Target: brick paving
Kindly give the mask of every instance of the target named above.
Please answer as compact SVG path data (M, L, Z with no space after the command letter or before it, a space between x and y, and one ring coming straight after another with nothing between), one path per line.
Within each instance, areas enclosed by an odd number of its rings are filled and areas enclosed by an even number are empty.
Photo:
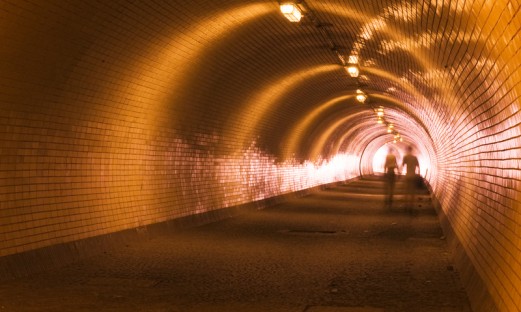
M206 311L371 312L410 311L441 312L471 311L457 272L454 267L428 193L423 193L412 213L406 212L400 194L392 210L383 207L382 182L375 177L328 189L266 209L253 212L212 224L176 231L141 242L137 242L66 267L0 284L0 311ZM398 182L398 194L402 188Z

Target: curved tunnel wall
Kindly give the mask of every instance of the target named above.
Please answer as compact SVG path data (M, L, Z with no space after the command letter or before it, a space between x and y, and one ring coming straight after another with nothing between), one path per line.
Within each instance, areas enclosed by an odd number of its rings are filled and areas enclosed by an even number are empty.
M319 19L332 24L328 29L346 53L359 54L363 74L358 82L348 78L320 29L308 21L299 26L287 22L280 14L277 1L236 1L121 1L72 3L60 0L43 4L24 1L5 1L0 10L0 119L0 238L0 256L6 256L245 203L344 179L371 172L371 156L389 140L383 127L376 126L371 105L382 105L405 139L413 142L421 156L431 161L431 173L427 177L464 255L486 286L470 295L478 308L482 290L491 294L493 307L500 311L511 311L519 306L521 282L521 214L519 210L519 163L521 152L519 103L520 83L520 6L512 1L370 2L369 6L357 1L307 1ZM360 84L385 96L375 97L364 107L350 96Z
M193 4L133 4L121 2L74 5L59 3L42 7L25 2L25 8L13 2L3 8L3 37L6 44L2 52L3 65L2 114L2 235L0 255L4 256L51 245L114 232L254 201L356 176L354 156L346 155L315 164L289 159L279 162L273 146L258 147L258 136L276 136L271 132L281 122L280 117L267 118L274 105L287 91L327 73L340 70L338 65L320 64L305 68L295 60L292 66L296 74L282 72L275 67L260 67L269 60L251 61L259 49L258 37L248 39L249 23L269 27L269 19L279 19L276 4L255 2L244 4L239 1L223 6L206 5L195 10ZM287 115L296 108L290 107L283 111Z

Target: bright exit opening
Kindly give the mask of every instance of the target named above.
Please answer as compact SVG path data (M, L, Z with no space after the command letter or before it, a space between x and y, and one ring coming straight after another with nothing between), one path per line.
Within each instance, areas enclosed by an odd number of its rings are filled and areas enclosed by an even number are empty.
M396 157L398 164L400 165L402 160L402 156L400 152L396 147L396 146L391 144L391 145L386 144L384 145L378 149L373 158L373 165L372 163L374 173L384 173L384 168L386 157L388 153L390 148L391 148L393 152Z
M401 167L402 163L402 159L405 154L406 149L408 145L404 143L399 143L395 144L391 142L384 145L377 150L374 156L372 165L374 173L384 173L385 160L390 147L396 157L400 172L400 173L405 174L404 168ZM416 149L413 153L417 156L420 166L420 174L425 177L430 167L428 158L424 157L424 155L419 154Z

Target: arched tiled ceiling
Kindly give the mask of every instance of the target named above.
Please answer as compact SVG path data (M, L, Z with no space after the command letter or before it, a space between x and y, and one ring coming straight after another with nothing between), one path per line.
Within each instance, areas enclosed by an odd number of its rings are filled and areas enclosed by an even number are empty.
M391 139L385 128L375 123L373 107L383 105L386 118L432 167L429 179L457 238L502 312L516 309L521 298L519 214L520 191L521 117L519 99L521 91L521 30L520 5L516 1L460 0L433 1L383 0L307 0L299 2L308 9L301 23L291 23L280 14L278 0L109 1L39 2L6 0L0 9L1 60L0 90L2 174L2 223L11 222L1 249L3 255L94 236L253 201L337 180L334 169L320 176L330 163L308 164L316 159L328 160L344 153L349 171L342 179L371 171L371 156ZM341 64L351 53L360 56L361 74L358 79L349 78ZM352 97L359 86L369 94L369 102L361 106Z
M398 102L391 96L375 92L371 92L371 100L363 104L357 102L354 98L353 91L350 95L338 95L318 106L312 111L305 116L304 120L300 121L293 131L291 136L287 141L287 153L295 153L296 145L301 148L310 150L308 157L315 158L319 155L333 155L339 151L338 148L326 153L322 149L323 145L328 141L328 137L338 126L348 123L347 130L348 134L352 129L353 125L361 126L359 114L354 114L350 112L353 111L363 110L371 116L375 114L374 110L379 107L393 108L398 107L402 115L387 118L392 115L387 114L386 121L397 125L395 129L401 134L409 132L422 134L416 138L417 142L432 145L431 138L425 126L421 121L405 111L403 103ZM320 137L317 141L309 140L309 137L305 131L306 125L311 125L315 120L320 120L324 118L328 118L327 124L328 130L319 130ZM385 124L378 127L370 127L372 131L379 133L388 131ZM345 150L356 150L358 143L355 139L352 147ZM352 111L339 112L343 107L350 107ZM405 124L410 122L414 120L412 127L404 127ZM307 147L308 144L304 144L307 139L312 147ZM331 119L336 117L338 119L332 123ZM370 121L376 122L376 117ZM337 106L337 111L332 109ZM334 144L339 145L341 141ZM300 132L300 136L296 135Z
M312 26L301 26L300 29L290 25L293 29L290 36L277 29L272 32L262 32L254 39L259 41L270 40L277 36L288 44L273 45L266 54L277 64L283 62L288 66L288 60L287 56L296 51L304 56L290 73L277 79L271 74L269 84L264 87L260 83L256 89L257 95L250 95L252 101L243 108L244 113L235 116L228 123L232 132L236 123L244 123L252 125L249 132L240 133L246 146L256 131L255 124L264 118L269 110L276 110L280 108L280 102L285 99L284 94L289 92L291 88L298 89L298 85L318 74L328 71L335 72L329 79L334 81L340 74L337 72L342 70L338 63L336 73L334 64L319 63L313 67L313 63L320 59L335 61L327 47L327 42L321 42L320 33ZM213 62L212 58L206 56L215 53L219 53L219 46L227 47L227 41L235 40L234 36L229 34L231 30L239 24L229 24L219 22L220 19L226 20L230 15L244 17L244 21L238 20L240 24L247 20L253 21L269 11L278 8L268 5L253 4L229 8L225 13L217 14L206 24L199 25L190 31L196 38L200 32L206 42L196 49L191 49L189 58L198 60L197 67L182 69L188 64L193 65L185 59L178 60L166 58L160 59L164 63L177 68L179 72L188 71L192 72L193 82L188 79L177 79L173 77L173 81L184 81L181 86L169 85L169 92L175 93L176 88L192 88L192 84L197 84L199 78L207 72L218 82L219 76L214 73L206 70L205 62ZM408 98L416 98L421 95L406 81L400 81L399 76L395 76L375 67L367 66L365 72L366 82L380 79L379 86L381 90L383 81L393 81L387 85L402 87ZM353 89L353 82L346 79L345 83L337 81L337 88L346 89ZM252 57L243 53L236 61L246 60ZM253 48L249 53L258 57L259 48ZM213 32L210 37L204 32L211 27ZM215 28L215 24L224 25L221 30ZM248 32L248 25L243 24L241 28ZM245 14L245 12L255 12L254 16ZM359 17L358 22L364 23L364 19ZM333 85L329 90L322 88L330 92L335 89ZM136 89L135 93L140 93L144 90ZM310 44L310 39L315 41L315 44ZM393 37L404 37L399 34ZM300 40L304 44L296 44ZM229 73L227 78L234 75ZM255 110L255 114L248 113ZM243 67L240 72L245 72ZM152 98L150 102L156 102ZM277 60L274 56L282 59ZM257 63L249 61L253 64Z

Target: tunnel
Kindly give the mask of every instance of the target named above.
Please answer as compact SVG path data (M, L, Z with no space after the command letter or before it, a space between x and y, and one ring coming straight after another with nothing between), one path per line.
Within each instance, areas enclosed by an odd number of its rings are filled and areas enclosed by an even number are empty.
M520 112L521 6L517 1L455 0L354 0L298 1L291 3L267 0L216 0L6 1L0 5L0 160L0 270L5 277L23 275L90 255L120 236L143 231L156 225L209 222L234 215L242 209L265 207L295 194L380 172L383 151L391 146L402 156L407 146L413 146L436 204L438 216L475 311L518 311L521 301L521 213L519 209L521 142ZM280 5L289 5L290 11L283 13Z

